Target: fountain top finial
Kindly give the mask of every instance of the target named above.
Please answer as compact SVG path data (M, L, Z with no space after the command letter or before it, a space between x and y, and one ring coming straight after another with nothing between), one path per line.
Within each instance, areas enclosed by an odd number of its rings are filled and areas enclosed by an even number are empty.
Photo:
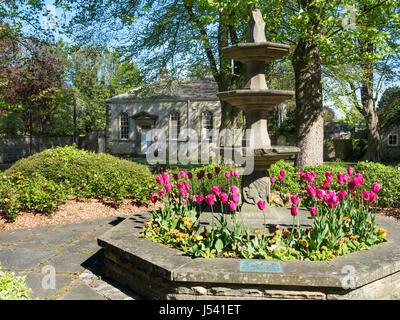
M265 23L262 16L261 11L258 9L253 9L250 18L248 25L248 35L247 42L250 43L266 42L265 31Z

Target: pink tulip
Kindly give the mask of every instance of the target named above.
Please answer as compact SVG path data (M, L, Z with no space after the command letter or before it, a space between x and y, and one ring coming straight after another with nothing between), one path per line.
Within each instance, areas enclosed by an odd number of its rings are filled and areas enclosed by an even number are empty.
M291 209L291 215L293 216L297 216L297 207L296 206L292 206Z
M187 174L187 172L183 170L179 172L181 173L180 174L181 178L184 178L182 179L186 178Z
M370 192L369 195L369 201L374 202L376 201L376 194L374 192Z
M259 200L257 203L259 209L262 211L265 209L265 203L266 205L265 201Z
M271 177L270 182L271 180L272 185L273 184L276 182L276 178L275 177Z
M226 193L221 193L219 197L222 203L226 203L228 200L228 194Z
M353 174L354 170L352 167L348 167L347 170L348 174L351 176Z
M215 200L214 199L214 195L212 194L210 194L206 196L205 199L205 200L208 205L213 205Z
M232 200L233 201L236 203L240 202L239 201L239 195L234 193L233 192L230 196L230 197Z
M337 180L340 185L343 185L345 181L345 174L340 172L337 174Z
M283 181L284 177L280 175L278 175L278 177L279 181Z
M170 181L170 179L168 173L164 172L163 174L162 172L162 178L163 178L165 182Z
M316 196L320 199L322 199L324 197L325 193L324 191L320 189L316 189Z
M235 211L237 208L237 204L235 202L231 201L228 203L228 204L231 211Z
M180 189L184 188L184 183L180 181L177 183L178 188Z
M156 179L157 183L161 184L161 186L164 182L164 180L162 176L158 176Z
M195 196L195 201L199 204L201 204L203 202L204 198L202 196L198 195Z
M150 198L153 203L156 203L158 199L158 196L156 194L152 194Z
M326 190L327 189L329 185L329 181L325 180L322 186L322 189Z
M236 194L240 193L239 192L239 188L237 186L233 185L230 189L231 193Z
M376 183L372 184L372 189L374 193L379 193L380 189L380 185Z
M296 205L296 203L297 205L299 201L297 195L292 195L291 199L292 203Z
M192 190L191 189L191 187L189 183L186 183L185 185L185 189L188 191Z
M356 186L355 181L354 183L354 179L352 180L348 183L348 187L350 190L354 190Z
M363 175L359 173L357 173L353 179L354 182L356 186L362 186L363 182L364 182Z
M340 200L346 199L344 198L347 196L347 192L345 190L341 190L338 192L338 196Z
M226 178L230 178L231 174L231 173L227 171L226 173L225 171L225 176Z
M160 196L164 196L166 194L166 190L164 189L160 189L159 192Z
M314 186L312 185L310 185L306 187L306 190L308 194L312 197L314 197L316 195L316 191Z
M326 171L325 174L326 179L327 178L332 176L332 172L330 171Z
M357 193L355 192L353 192L353 196L356 197L357 197Z
M165 190L168 192L170 192L172 189L172 187L170 183L166 183L164 186Z
M240 177L240 172L238 171L234 171L234 175L237 179L238 178Z
M369 200L369 198L370 192L368 191L364 191L362 194L362 195L365 200Z
M317 212L317 209L314 205L313 207L310 207L310 214L311 216L315 216Z
M283 170L280 170L280 174L282 177L286 177L284 176L286 175L285 170L281 169Z
M184 197L186 196L186 192L184 188L180 188L179 191L181 196Z
M217 196L220 194L221 190L219 186L213 186L212 189L213 194L215 194Z

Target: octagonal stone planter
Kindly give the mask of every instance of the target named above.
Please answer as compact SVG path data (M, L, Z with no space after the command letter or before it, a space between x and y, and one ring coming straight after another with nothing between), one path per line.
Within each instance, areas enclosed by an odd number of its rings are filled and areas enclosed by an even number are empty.
M100 237L97 241L104 250L104 276L110 278L147 299L190 300L222 300L297 299L400 299L400 224L389 218L376 217L377 224L387 230L387 241L374 247L356 252L324 262L298 261L274 261L219 258L210 259L189 257L183 252L144 238L138 238L145 224L152 216L148 211L127 218ZM260 261L264 264L273 263L273 268L249 268L249 264Z

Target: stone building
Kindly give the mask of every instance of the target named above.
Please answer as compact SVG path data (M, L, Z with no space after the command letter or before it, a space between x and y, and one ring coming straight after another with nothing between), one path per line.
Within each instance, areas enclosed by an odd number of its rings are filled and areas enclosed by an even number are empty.
M381 144L382 156L384 160L391 161L396 161L400 160L400 124L394 124L392 125L388 125L381 129Z
M194 129L200 137L202 131L219 128L221 121L221 107L220 102L216 95L218 88L212 78L199 79L195 78L183 78L171 81L164 77L145 86L111 98L106 101L106 152L122 156L135 157L144 157L153 141L149 141L147 133L152 129L161 129L166 138L167 142L174 141L178 146L188 140L178 137L184 128Z

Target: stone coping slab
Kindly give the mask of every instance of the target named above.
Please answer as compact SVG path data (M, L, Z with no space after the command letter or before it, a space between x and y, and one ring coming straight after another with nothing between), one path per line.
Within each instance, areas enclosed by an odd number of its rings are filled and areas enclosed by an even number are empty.
M152 241L144 238L139 238L139 233L143 230L144 224L151 217L151 213L145 212L128 218L98 238L98 244L102 247L111 251L116 255L121 257L130 264L144 270L150 270L160 277L170 281L182 282L211 283L270 285L297 287L321 287L334 289L339 291L343 290L343 278L347 275L349 266L353 270L356 277L356 289L367 284L397 273L400 269L400 224L389 218L377 216L377 225L387 230L387 241L374 247L335 258L331 261L286 261L272 260L279 263L282 271L278 273L268 272L240 272L240 265L242 261L267 261L223 258L191 258L183 252Z

